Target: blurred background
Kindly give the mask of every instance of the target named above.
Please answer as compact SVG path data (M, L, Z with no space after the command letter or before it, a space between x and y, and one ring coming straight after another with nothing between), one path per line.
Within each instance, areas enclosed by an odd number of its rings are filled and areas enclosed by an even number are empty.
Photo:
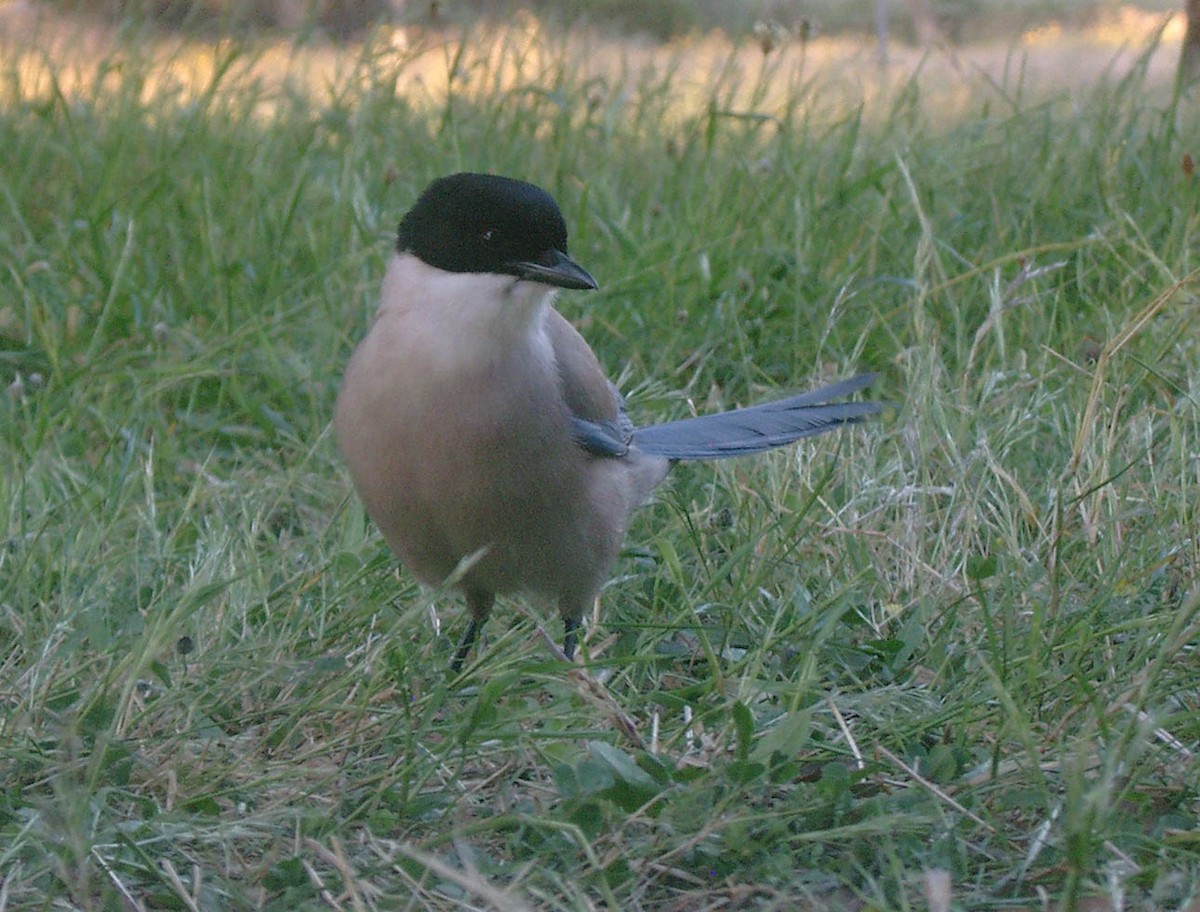
M502 23L527 12L552 24L583 24L660 41L697 33L720 32L732 38L762 36L764 29L782 29L792 36L837 35L870 35L920 45L1012 38L1052 22L1070 28L1085 28L1103 20L1120 20L1124 11L1167 12L1182 9L1183 0L1141 0L1133 5L1104 0L736 0L438 0L17 0L2 7L54 7L58 12L85 15L111 21L152 21L166 28L214 30L276 29L308 32L337 39L353 37L376 24L463 26L484 19Z

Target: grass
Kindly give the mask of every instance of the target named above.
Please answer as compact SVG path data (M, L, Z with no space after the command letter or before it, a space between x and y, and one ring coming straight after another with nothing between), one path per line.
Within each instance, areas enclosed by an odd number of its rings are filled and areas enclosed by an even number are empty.
M50 56L9 47L0 77L0 374L0 507L0 909L1185 909L1200 898L1198 495L1197 184L1183 156L1200 154L1191 101L1172 99L1154 46L1069 91L1029 77L1018 54L999 75L967 66L948 93L940 59L890 79L787 54L697 58L694 45L645 60L603 47L592 53L526 26L426 49L375 41L354 54L284 60L273 46L77 45ZM536 631L558 626L519 601L499 605L484 650L459 680L445 670L463 615L455 599L420 590L395 564L354 499L327 429L340 371L369 318L395 221L429 178L467 167L533 178L559 196L572 231L572 253L602 281L602 291L561 300L645 420L735 405L868 368L883 371L878 394L898 403L889 418L763 459L682 468L638 518L583 652L593 680L552 660Z

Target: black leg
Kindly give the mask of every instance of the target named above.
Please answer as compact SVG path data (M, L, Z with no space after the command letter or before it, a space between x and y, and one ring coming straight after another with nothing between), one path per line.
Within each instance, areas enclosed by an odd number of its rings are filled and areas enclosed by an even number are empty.
M451 673L458 674L461 670L462 666L476 639L482 624L473 617L469 623L464 635L450 665Z
M564 630L565 634L563 646L563 651L566 657L569 661L573 660L577 642L577 631L580 623L578 617L564 617Z
M494 597L491 593L477 592L468 592L466 598L471 619L453 659L450 666L451 673L458 674L461 670L462 666L489 615L494 603Z

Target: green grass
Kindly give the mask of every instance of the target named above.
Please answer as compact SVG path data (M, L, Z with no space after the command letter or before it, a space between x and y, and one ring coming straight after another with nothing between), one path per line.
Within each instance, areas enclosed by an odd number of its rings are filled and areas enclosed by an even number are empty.
M1073 94L970 77L969 97L948 115L919 76L849 106L828 101L832 72L751 61L752 86L715 74L687 104L680 69L585 80L562 41L502 35L509 75L457 83L447 100L408 82L409 58L378 44L343 58L336 77L304 84L264 76L268 50L223 45L208 79L174 82L147 49L103 52L97 64L52 63L41 88L11 53L0 77L0 486L0 909L933 909L924 892L946 872L954 909L1182 909L1200 894L1198 459L1197 185L1180 161L1200 152L1193 111L1133 67ZM463 613L453 597L421 591L396 565L353 497L327 427L341 369L368 321L395 222L429 178L463 168L532 178L557 194L572 230L572 251L603 287L561 300L645 421L742 403L872 368L895 411L883 420L764 458L680 469L636 522L583 653L598 684L550 659L536 626L559 638L558 622L515 600L500 604L481 654L459 680L445 670ZM475 43L446 53L477 75Z

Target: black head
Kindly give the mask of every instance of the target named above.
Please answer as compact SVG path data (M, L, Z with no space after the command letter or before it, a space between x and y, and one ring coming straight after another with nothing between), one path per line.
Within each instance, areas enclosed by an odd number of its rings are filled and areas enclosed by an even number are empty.
M399 224L397 249L413 253L423 262L449 272L502 274L565 288L594 289L598 285L588 273L567 256L567 228L557 204L547 192L530 183L494 175L459 173L432 181Z

